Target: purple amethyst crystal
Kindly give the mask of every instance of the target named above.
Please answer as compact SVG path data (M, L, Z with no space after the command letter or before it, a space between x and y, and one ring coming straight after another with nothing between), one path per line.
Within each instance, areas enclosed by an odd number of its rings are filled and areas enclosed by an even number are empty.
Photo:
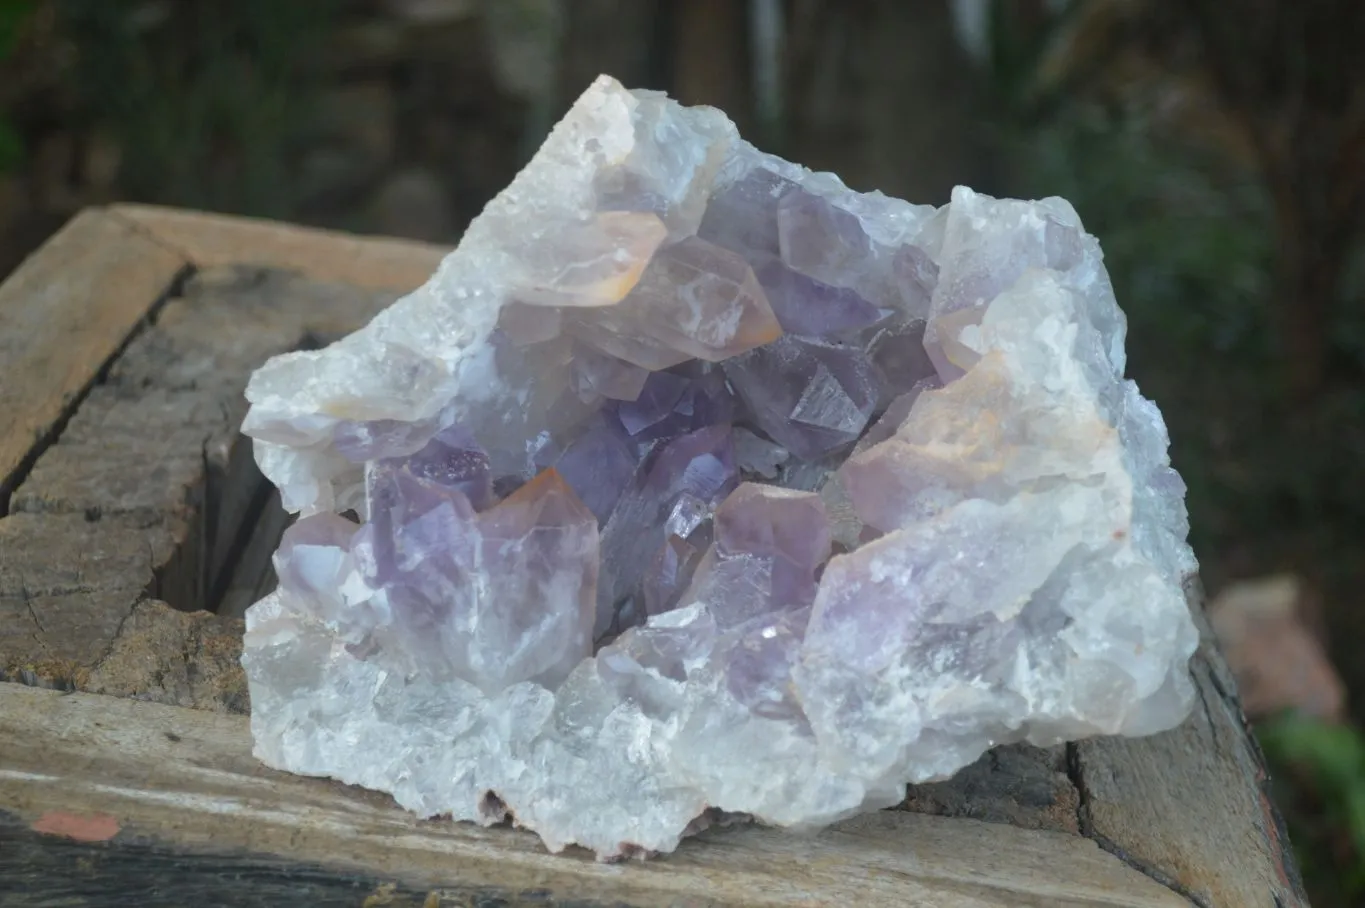
M421 483L402 471L392 473L371 507L386 516L364 527L354 545L368 586L385 593L392 623L375 631L381 645L388 640L408 654L412 668L440 677L454 676L493 693L525 679L555 684L589 653L599 559L597 520L554 470L547 470L487 511L477 515L459 491Z
M640 586L651 559L666 541L668 518L684 496L713 508L734 489L738 481L730 427L715 426L702 429L668 443L644 464L603 529L603 561L595 633L600 635L620 625L618 612L630 608L638 618L643 618L644 605Z
M684 599L705 602L723 627L735 626L770 612L795 610L808 606L815 599L817 570L829 558L832 541L824 504L817 494L746 482L729 495L715 512L715 544L702 562Z
M686 377L668 372L656 372L649 375L637 397L618 406L616 412L621 424L629 435L637 436L671 416L690 383Z
M794 271L833 285L850 285L874 254L873 246L856 215L836 207L824 198L804 191L785 194L776 210L781 258Z
M1124 376L1124 326L1096 244L1067 202L993 200L959 187L941 209L865 193L755 150L717 110L681 106L601 78L572 109L509 189L491 201L429 282L338 343L273 359L252 377L244 431L256 439L256 461L298 519L275 553L279 587L249 610L243 660L251 693L254 753L271 766L386 791L413 814L488 822L511 814L556 852L577 842L606 859L672 849L716 812L785 827L811 827L901 801L907 783L948 777L998 743L1025 741L1044 748L1093 734L1149 734L1178 724L1194 699L1186 664L1198 640L1180 584L1194 570L1180 478L1170 469L1162 417Z
M922 382L937 375L935 368L924 348L923 341L926 324L924 319L912 317L895 317L863 332L860 338L877 373L880 407L884 408L893 399L908 392Z
M438 433L421 449L407 457L401 467L416 478L430 484L456 490L465 495L476 510L482 510L492 505L492 474L488 455L481 448L470 432L457 424Z
M669 534L665 542L651 559L642 581L642 594L645 614L651 616L661 614L674 608L690 584L705 551L681 536Z
M698 230L698 237L742 255L752 262L780 254L780 246L777 216L779 204L787 193L797 189L797 184L759 166L750 172L746 176L722 189L713 196Z
M853 290L829 285L793 270L775 257L760 265L756 273L780 324L786 333L809 338L829 338L879 322L885 317L885 312L863 298Z
M829 344L786 335L778 341L724 363L725 373L743 401L755 424L778 443L803 460L815 460L853 443L868 423L878 400L878 377L865 351L851 345Z
M613 418L604 414L592 419L582 432L569 443L554 464L563 478L601 522L606 522L639 466L634 445Z

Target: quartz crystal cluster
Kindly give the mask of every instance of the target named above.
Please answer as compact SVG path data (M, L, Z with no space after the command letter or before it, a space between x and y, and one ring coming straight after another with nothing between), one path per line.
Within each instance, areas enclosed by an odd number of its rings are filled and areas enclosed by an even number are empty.
M1187 663L1197 643L1181 584L1192 570L1182 481L1169 465L1163 418L1124 376L1124 324L1096 244L1064 200L1001 201L961 188L939 209L849 190L840 181L756 151L718 110L682 106L602 77L580 98L521 174L487 207L429 282L332 347L274 358L252 377L245 430L289 510L301 513L276 553L279 588L249 610L245 652L256 755L272 766L389 792L411 812L492 823L510 816L556 851L575 842L606 858L665 850L719 815L807 829L898 802L907 783L944 778L1004 741L1048 745L1094 734L1150 734L1181 723L1192 703Z

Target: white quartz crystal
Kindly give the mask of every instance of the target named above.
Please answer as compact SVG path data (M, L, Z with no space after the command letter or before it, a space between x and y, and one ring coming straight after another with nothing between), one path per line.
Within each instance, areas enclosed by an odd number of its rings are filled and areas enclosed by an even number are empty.
M1180 724L1192 706L1188 662L1198 640L1181 587L1193 571L1182 482L1169 464L1163 418L1124 376L1124 325L1098 247L1065 200L999 201L960 187L941 209L865 193L755 150L718 110L689 108L601 77L585 92L512 184L490 203L429 282L336 345L274 358L252 377L245 430L288 509L302 515L275 556L281 587L248 610L245 653L256 755L270 766L387 791L414 814L490 823L512 817L555 850L577 843L604 859L669 850L718 813L803 829L897 803L907 783L946 778L1002 742L1048 745L1092 735L1153 733Z

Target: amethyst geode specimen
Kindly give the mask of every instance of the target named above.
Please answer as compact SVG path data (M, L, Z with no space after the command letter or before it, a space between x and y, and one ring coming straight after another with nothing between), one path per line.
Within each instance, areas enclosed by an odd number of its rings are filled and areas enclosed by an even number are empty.
M671 848L713 810L788 826L812 826L898 802L907 782L947 777L1002 741L1050 744L1093 734L1146 734L1179 724L1191 705L1187 662L1197 643L1181 582L1193 569L1181 480L1169 465L1162 417L1124 376L1124 325L1094 241L1067 202L994 200L961 188L938 210L861 192L753 149L718 110L689 109L602 77L582 96L517 180L492 202L428 283L331 348L272 359L251 379L246 430L288 509L302 513L276 554L280 588L249 610L245 655L257 756L273 766L388 791L415 813L491 822L510 814L556 849L576 842L606 857Z

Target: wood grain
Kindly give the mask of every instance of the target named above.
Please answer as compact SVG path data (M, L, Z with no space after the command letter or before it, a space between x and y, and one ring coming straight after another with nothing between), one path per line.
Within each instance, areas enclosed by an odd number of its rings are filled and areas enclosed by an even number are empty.
M432 275L449 248L416 242L376 237L367 237L263 220L142 205L123 204L110 207L109 216L135 229L199 268L239 265L255 265L290 271L316 280L348 284L356 288L405 292L415 289Z
M545 855L535 838L507 830L415 822L380 796L266 771L251 759L245 719L179 710L161 703L240 713L247 705L239 664L241 620L192 610L222 590L235 614L258 593L264 556L280 526L258 520L267 492L237 431L246 376L271 353L344 335L435 269L441 249L228 218L124 206L82 214L0 288L0 498L13 512L0 518L0 679L133 697L59 696L0 683L0 808L26 818L0 853L0 889L14 878L7 853L61 861L72 856L26 825L49 813L103 812L119 819L117 846L148 857L147 873L201 874L206 888L242 873L272 884L315 871L319 898L394 883L388 892L464 902L483 892L512 903L552 891L552 903L709 904L1106 905L1297 906L1306 904L1277 814L1266 793L1264 765L1237 703L1233 682L1208 632L1192 668L1201 699L1193 717L1177 731L1144 739L1087 741L1060 752L1001 747L945 783L912 787L903 810L870 815L810 838L753 828L708 832L663 862L612 867ZM82 904L75 890L48 890L50 904ZM262 266L295 268L311 278Z
M186 266L185 258L141 234L138 229L98 209L77 216L0 284L0 514L5 513L8 494L20 480L32 456L57 430L101 371L173 285Z
M686 842L675 855L651 862L603 865L578 854L548 855L532 835L508 829L415 819L382 797L334 783L273 773L251 757L246 718L79 693L68 694L0 684L0 805L30 824L53 812L112 815L122 834L188 852L282 854L302 865L321 865L409 886L464 886L513 893L537 890L552 898L598 904L939 906L943 908L1125 906L1185 906L1189 903L1078 836L897 812L881 812L810 836L746 826L710 831Z
M434 892L425 887L399 886L362 873L349 873L270 856L194 854L163 847L120 832L108 841L93 842L47 834L0 810L0 898L11 898L3 904L17 908L247 908L298 906L318 908L569 908L570 903L547 899L539 890L520 894L451 886ZM102 815L52 813L41 828L88 827L98 834Z

